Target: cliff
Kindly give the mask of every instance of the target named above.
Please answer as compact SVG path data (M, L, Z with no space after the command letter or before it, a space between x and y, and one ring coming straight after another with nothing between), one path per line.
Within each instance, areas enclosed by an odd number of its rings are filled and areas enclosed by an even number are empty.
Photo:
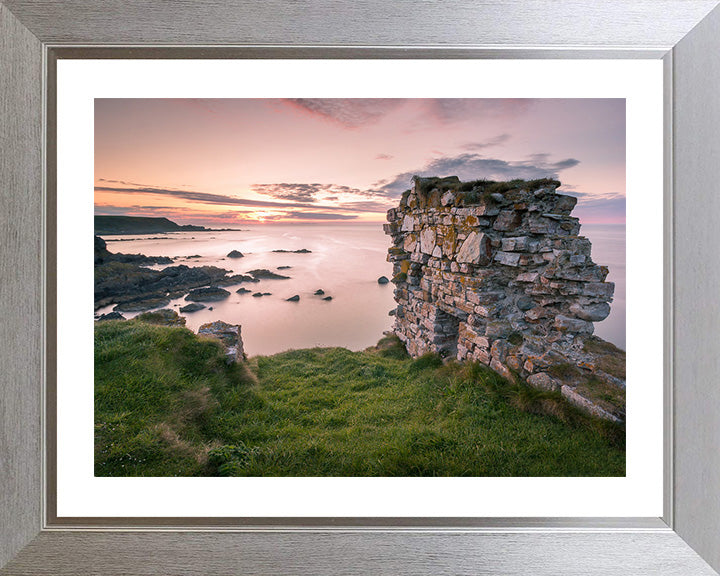
M94 221L95 234L145 234L171 232L192 231L207 231L209 230L202 226L186 225L180 225L164 217L141 217L127 216L95 215Z
M570 215L578 199L555 192L560 183L552 180L497 182L482 181L460 182L458 178L415 178L413 188L405 192L398 207L388 212L385 230L393 239L387 260L393 262L396 304L394 330L413 358L430 351L459 360L480 361L509 379L517 377L538 388L557 391L579 407L609 420L624 420L625 354L611 344L592 336L594 323L608 317L615 284L605 281L609 270L592 262L590 240L579 235L580 221Z

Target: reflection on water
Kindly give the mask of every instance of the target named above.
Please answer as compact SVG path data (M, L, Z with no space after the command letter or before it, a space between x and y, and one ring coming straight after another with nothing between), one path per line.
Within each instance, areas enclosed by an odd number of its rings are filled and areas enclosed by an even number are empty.
M232 294L227 300L206 304L214 308L186 314L188 328L196 330L201 324L219 319L241 326L246 351L249 355L270 354L289 349L319 346L339 346L358 351L376 343L394 321L387 313L395 307L392 284L379 285L376 280L381 276L391 277L392 267L385 259L390 240L383 232L380 224L347 224L343 225L275 225L257 226L241 231L204 233L188 232L169 234L159 241L156 234L149 237L105 237L110 251L160 256L180 257L173 264L215 265L239 274L261 267L292 277L288 280L263 280L258 283L241 285L255 292L270 292L271 296L257 297L234 292L240 286L226 287ZM583 225L581 233L593 241L592 256L595 262L610 268L608 280L616 283L615 296L610 317L596 325L596 334L625 349L625 226ZM303 248L310 250L309 254L277 253L272 250L298 250ZM237 259L225 258L232 249L242 252L245 257ZM313 293L320 288L333 300L325 301ZM168 306L176 309L188 302L178 298ZM300 302L286 302L293 295L300 295ZM183 259L194 254L201 258ZM291 268L278 271L282 265Z

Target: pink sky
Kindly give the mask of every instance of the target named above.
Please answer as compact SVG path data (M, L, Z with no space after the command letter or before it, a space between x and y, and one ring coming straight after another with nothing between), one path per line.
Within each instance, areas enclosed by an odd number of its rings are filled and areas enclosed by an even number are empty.
M95 213L167 217L177 222L229 227L250 222L338 222L383 221L386 210L396 205L401 193L409 187L412 175L437 176L457 175L463 180L557 177L563 184L561 189L580 198L574 213L584 223L625 223L625 101L621 99L303 99L289 100L267 99L96 99L95 104Z

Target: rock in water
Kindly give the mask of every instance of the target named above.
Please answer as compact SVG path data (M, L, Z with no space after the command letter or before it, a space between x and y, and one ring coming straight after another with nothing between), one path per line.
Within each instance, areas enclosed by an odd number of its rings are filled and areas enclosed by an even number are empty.
M233 250L227 254L227 257L230 258L241 258L245 256L240 252L237 250Z
M184 326L186 322L185 318L179 316L176 311L168 309L163 309L155 311L143 313L137 316L136 320L152 324L167 326Z
M192 303L187 305L180 308L180 312L187 313L195 312L206 308L207 307L203 304L197 303Z
M203 335L212 337L218 339L223 344L225 351L225 356L228 363L236 362L245 358L243 342L241 336L241 326L228 324L221 321L202 324L198 330L198 335Z
M330 301L334 298L331 296L327 296L323 298L322 299L322 300L326 301Z
M185 298L185 300L200 302L209 302L222 300L228 297L231 293L226 290L215 286L212 286L191 290Z
M249 293L252 291L246 288L242 287L235 291L239 294L244 294Z
M101 315L98 319L98 321L121 320L125 320L125 317L121 314L118 312L114 311L109 313Z
M314 295L323 295L325 294L324 290L320 289L319 289L314 292Z
M300 296L299 295L295 295L287 299L286 300L286 301L293 302L297 302L300 300Z
M264 279L289 279L290 277L274 273L266 269L256 269L248 272L248 274L257 280Z
M377 279L378 284L387 284L389 283L389 279L385 276L382 276Z

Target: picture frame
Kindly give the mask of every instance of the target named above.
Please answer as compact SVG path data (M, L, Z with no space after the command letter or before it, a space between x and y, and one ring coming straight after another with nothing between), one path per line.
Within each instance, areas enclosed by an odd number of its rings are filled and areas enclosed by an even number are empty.
M719 390L712 386L719 347L713 333L718 312L715 290L719 274L712 264L720 233L714 221L718 172L720 65L717 60L720 14L717 0L618 1L599 4L585 0L561 3L485 0L419 4L404 0L392 4L309 1L305 3L212 1L201 3L81 1L35 3L30 0L1 0L0 11L0 129L3 145L0 173L2 201L0 236L2 399L0 413L0 574L379 573L456 573L525 574L530 564L534 574L715 574L720 567L720 517ZM167 58L651 58L664 60L666 105L665 154L665 403L665 511L662 518L364 519L257 519L253 522L160 522L149 519L126 524L99 519L96 525L76 524L53 516L53 461L48 455L55 414L45 395L46 376L53 369L53 313L52 284L54 227L45 192L54 188L53 72L57 58L116 58L120 57Z

